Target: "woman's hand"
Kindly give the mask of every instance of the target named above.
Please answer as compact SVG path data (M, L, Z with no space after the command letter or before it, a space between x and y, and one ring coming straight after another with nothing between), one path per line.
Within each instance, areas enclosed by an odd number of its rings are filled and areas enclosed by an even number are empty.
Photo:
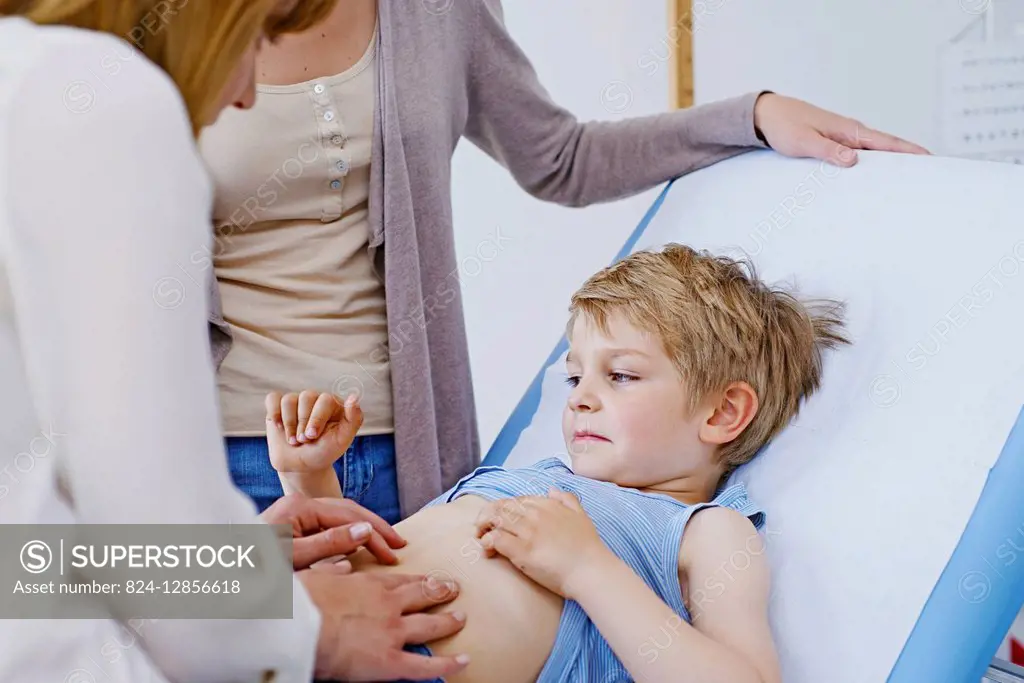
M526 575L549 590L567 598L572 598L572 578L577 572L590 570L613 555L600 538L593 523L574 495L553 488L546 498L539 496L529 496L489 502L480 513L476 522L478 536L488 555L499 554L507 558Z
M838 115L800 100L772 93L765 93L759 97L754 110L754 125L771 148L786 156L818 158L842 167L853 166L857 161L856 149L875 150L919 154L930 154L925 148L885 133L867 127L855 120Z
M290 393L283 396L276 392L267 395L265 400L268 444L272 464L277 471L283 473L304 473L329 471L335 462L347 451L363 422L363 414L355 396L349 396L343 405L333 394L304 391L300 394Z

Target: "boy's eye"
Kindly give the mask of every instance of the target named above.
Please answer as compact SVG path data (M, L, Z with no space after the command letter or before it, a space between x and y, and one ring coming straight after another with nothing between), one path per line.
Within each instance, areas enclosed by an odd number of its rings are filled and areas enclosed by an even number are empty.
M575 388L579 383L579 376L566 376L565 382L571 387Z
M635 376L623 373L616 372L609 374L612 380L617 383L625 383L637 379Z

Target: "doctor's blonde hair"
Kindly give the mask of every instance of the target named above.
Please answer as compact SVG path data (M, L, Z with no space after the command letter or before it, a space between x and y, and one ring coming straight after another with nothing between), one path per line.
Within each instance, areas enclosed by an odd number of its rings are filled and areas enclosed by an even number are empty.
M719 456L726 473L747 462L797 414L801 403L821 386L824 350L848 343L843 327L843 303L829 300L802 302L784 289L769 286L759 280L752 263L672 244L659 251L640 251L595 274L572 296L568 331L582 314L606 332L609 315L621 312L633 326L658 336L689 392L690 412L732 382L745 381L757 393L759 406L756 415L740 436L720 449Z
M0 16L20 15L40 25L62 25L110 33L125 40L165 71L177 85L188 109L194 132L198 135L203 123L208 120L241 57L261 33L272 39L283 33L300 31L317 23L330 12L337 0L175 0L0 0Z

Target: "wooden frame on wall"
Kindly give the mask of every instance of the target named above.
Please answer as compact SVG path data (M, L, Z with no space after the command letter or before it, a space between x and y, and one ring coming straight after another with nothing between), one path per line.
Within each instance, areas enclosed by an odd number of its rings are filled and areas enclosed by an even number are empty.
M671 51L670 68L671 101L673 108L687 108L694 105L693 35L692 0L668 0L669 8L669 42Z

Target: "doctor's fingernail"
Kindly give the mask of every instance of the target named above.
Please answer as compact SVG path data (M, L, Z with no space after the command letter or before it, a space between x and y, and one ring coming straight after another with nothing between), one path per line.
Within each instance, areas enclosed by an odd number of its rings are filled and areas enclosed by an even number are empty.
M462 622L466 621L466 616L464 612L460 611L453 611L451 614L457 621Z
M371 524L365 522L361 522L353 525L352 524L351 531L352 538L356 540L361 540L369 537L372 530Z
M470 656L465 654L461 654L455 657L456 662L460 665L467 665L470 661Z
M313 427L309 427L305 432L305 436L312 439L316 437L316 431Z
M294 436L290 436L288 439L289 444L295 446L293 445L298 445L298 441L297 440Z

